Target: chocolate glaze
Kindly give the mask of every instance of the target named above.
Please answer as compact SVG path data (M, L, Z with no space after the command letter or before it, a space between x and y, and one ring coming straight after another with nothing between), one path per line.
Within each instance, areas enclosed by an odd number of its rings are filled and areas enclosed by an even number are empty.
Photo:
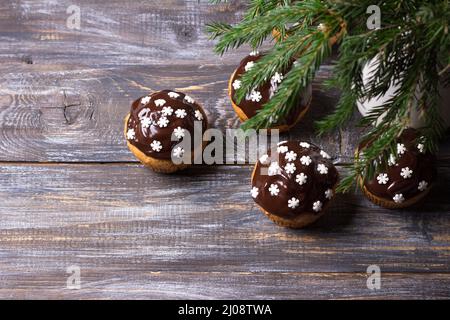
M262 99L259 102L244 98L238 105L234 99L236 91L232 84L231 89L231 98L235 104L239 106L248 118L253 117L256 113L259 110L270 100L274 92L274 88L270 80L257 89L262 95ZM298 107L293 109L285 120L278 123L278 125L283 124L289 125L295 123L295 122L300 114L308 105L311 99L312 91L311 84L304 91L299 94L298 101ZM248 62L255 62L263 56L262 54L251 54L243 59L240 63L233 76L230 83L234 83L235 80L239 80L245 72L245 67ZM291 67L281 73L284 77ZM280 83L277 84L279 87Z
M186 130L191 134L192 150L194 150L194 121L199 121L202 117L202 129L204 132L207 128L207 118L202 108L196 102L188 101L191 98L182 93L169 90L163 90L152 94L146 97L142 97L133 102L131 107L130 116L127 125L128 130L133 129L135 133L135 137L127 140L145 154L154 158L161 159L171 159L172 149L180 141L171 141L172 134L176 128L180 127ZM161 149L159 152L153 149L151 145L155 140L161 142ZM166 117L169 122L166 127L162 127L157 123L162 117ZM172 107L172 115L164 114L162 109L166 107ZM184 109L187 114L182 118L177 116L176 111ZM145 118L150 118L150 125L146 128L141 121ZM164 105L156 105L154 102L161 99L165 101ZM179 96L176 98L173 92Z
M252 181L253 190L252 195L256 203L260 205L263 209L273 214L286 219L293 219L306 212L315 214L319 214L333 195L333 189L338 181L338 172L326 153L325 153L318 147L312 144L306 144L306 147L300 145L300 141L281 142L278 148L268 151L269 161L263 161L264 156L257 162ZM269 163L278 162L280 169L278 173L270 176L263 172L262 169L266 170L271 166ZM289 208L288 201L294 197L300 201L296 208ZM276 184L279 188L279 192L277 196L273 196L269 190L272 184ZM292 173L287 173L285 166L289 163L293 163L297 169ZM286 154L292 151L297 155L294 161L286 159ZM298 177L302 173L307 176L306 181L301 184L297 181ZM326 174L321 174L318 169L318 165L324 165L328 171ZM311 161L309 165L301 162L302 156L309 157ZM314 204L320 200L321 206L320 210L313 210ZM280 147L287 147L288 151L279 154L277 150ZM256 187L257 193L256 197L253 193Z
M365 179L364 184L369 192L379 197L392 201L397 194L402 195L405 201L418 195L426 190L434 181L436 176L435 161L435 156L427 151L421 152L418 146L423 143L422 138L418 134L417 130L413 129L405 129L397 141L398 144L402 144L406 149L405 153L395 155L395 164L391 163L383 168L379 168L372 179ZM402 176L402 170L407 168L412 171L410 179ZM386 184L378 182L380 174L386 174L388 179ZM424 181L426 182L426 188L423 188L425 184L422 184L423 191L419 189L419 184ZM360 150L363 150L365 144L360 144Z

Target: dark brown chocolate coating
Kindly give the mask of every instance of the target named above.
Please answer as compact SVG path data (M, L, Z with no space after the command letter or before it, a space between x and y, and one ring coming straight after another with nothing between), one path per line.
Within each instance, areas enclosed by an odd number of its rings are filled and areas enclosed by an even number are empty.
M257 90L261 95L261 99L258 101L252 101L249 95L243 99L237 104L234 97L237 89L235 89L234 84L236 80L240 81L241 76L246 72L245 68L248 63L255 63L263 56L260 54L251 54L242 60L238 68L237 68L231 81L232 84L231 89L231 98L235 104L241 108L245 115L249 118L253 117L259 109L260 109L268 102L276 91L276 87L280 85L281 81L275 81L275 78L270 79L259 88ZM301 112L306 109L311 99L311 87L310 85L298 96L298 107L293 109L289 115L282 121L276 124L294 124ZM290 69L290 68L284 72L280 72L278 75L284 76Z
M202 121L202 131L207 130L207 118L202 108L188 96L179 92L168 90L163 90L140 98L133 102L131 108L130 115L127 126L127 140L148 156L159 159L171 159L172 149L180 141L171 141L172 133L177 129L181 133L184 129L191 134L192 150L194 150L194 121ZM167 118L167 123L163 120ZM134 129L134 139L132 135Z
M435 156L425 150L423 138L419 137L416 129L405 129L398 139L397 144L397 153L387 166L383 168L379 168L372 179L365 179L364 184L369 192L381 198L401 203L414 197L425 191L434 181L436 176L435 161ZM364 145L359 146L363 151Z
M309 143L297 141L281 142L276 150L272 150L266 155L260 158L256 165L252 181L252 196L257 204L270 213L286 219L293 219L306 212L315 214L319 214L334 195L334 188L338 181L338 173L329 156L317 146ZM276 185L279 190L278 194L273 194L273 185ZM272 170L277 167L273 163L278 163L280 170ZM292 165L296 166L293 171Z

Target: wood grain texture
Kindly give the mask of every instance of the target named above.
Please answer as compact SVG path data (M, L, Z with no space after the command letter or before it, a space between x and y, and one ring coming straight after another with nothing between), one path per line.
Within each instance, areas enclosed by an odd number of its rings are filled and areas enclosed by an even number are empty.
M314 286L314 297L333 297L333 292L339 291L340 281L320 285L329 273L350 272L341 281L362 281L355 292L344 290L341 294L370 296L370 291L363 293L364 279L361 275L369 265L378 264L383 272L404 274L407 282L409 272L418 273L410 280L422 283L421 290L443 296L442 285L434 289L434 281L442 276L448 284L449 258L450 203L446 195L437 191L449 188L450 168L443 169L440 182L431 193L428 201L409 210L389 211L372 205L359 194L338 196L326 216L306 230L295 231L276 226L262 214L248 195L251 168L227 166L217 167L200 167L172 176L155 174L139 165L127 164L81 165L1 165L0 188L1 205L0 246L2 289L0 294L17 293L12 289L21 283L35 290L37 285L50 290L49 297L55 297L57 284L51 284L52 275L58 274L63 282L66 268L75 264L87 272L87 297L100 297L102 291L107 296L120 295L120 286L125 284L133 296L157 297L157 292L150 290L152 280L162 289L167 281L169 291L161 293L161 297L175 295L184 296L185 291L170 292L170 287L176 283L198 293L213 289L211 277L234 282L242 278L258 287L276 283L278 279L287 286L290 273L295 280L288 294L276 295L273 291L253 292L255 298L305 297L311 288L302 279ZM146 279L141 293L133 293L129 282L139 282L134 277ZM239 297L247 284L233 288L234 296ZM257 284L263 273L274 274L272 278ZM231 292L218 292L216 297L230 297ZM425 275L421 278L419 273L437 273L437 278ZM148 273L163 273L163 279L153 276ZM377 295L395 295L388 290ZM105 273L110 277L103 284Z
M450 298L450 203L447 195L450 184L450 143L443 143L439 156L439 181L425 202L407 210L385 210L370 203L358 192L337 197L326 216L308 229L297 231L277 227L261 213L249 196L251 166L200 166L172 176L155 174L141 166L127 149L122 134L122 121L134 99L151 91L172 88L188 93L202 103L213 127L223 130L237 127L239 123L230 105L226 90L228 77L250 48L244 48L219 57L212 53L213 44L204 32L205 22L216 20L234 23L242 17L245 0L214 6L203 0L181 0L159 1L147 0L77 1L81 11L81 30L72 30L66 27L67 8L73 1L0 0L0 298L94 298L229 298L281 299L310 298ZM310 111L296 128L282 137L312 141L327 150L339 164L349 162L360 134L352 125L323 137L316 137L314 121L329 113L335 105L340 93L324 87L323 81L331 76L332 64L330 60L319 72L313 84L314 98ZM366 267L373 264L380 265L382 272L382 290L372 292L366 288ZM66 290L67 266L78 265L81 269L82 290Z

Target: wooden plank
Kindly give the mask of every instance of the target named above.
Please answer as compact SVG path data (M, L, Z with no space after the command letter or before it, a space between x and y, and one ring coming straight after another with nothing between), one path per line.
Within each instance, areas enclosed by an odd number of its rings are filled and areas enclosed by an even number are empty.
M133 100L150 91L173 88L190 93L204 105L213 127L223 129L236 127L240 124L230 105L226 90L228 78L248 49L233 51L221 58L213 54L213 42L208 41L203 29L205 22L215 20L238 22L244 6L239 2L217 6L195 1L171 2L169 6L155 1L134 1L127 4L127 10L123 10L123 1L112 1L106 6L88 1L79 2L82 18L81 30L67 29L64 11L71 3L65 0L57 3L28 3L24 5L9 4L0 11L1 26L8 26L0 34L3 45L0 49L0 108L0 161L52 161L75 162L95 161L108 162L136 161L127 149L122 136L122 121ZM341 135L335 133L323 140L316 139L312 121L332 110L338 96L336 91L323 89L321 82L330 76L331 68L325 65L314 84L314 101L308 116L293 136L318 142L332 155L352 154L340 146Z
M31 268L40 272L64 268L68 263L101 270L111 265L128 270L150 271L241 272L364 272L368 265L377 264L386 272L449 272L450 201L447 195L439 190L449 190L450 167L440 168L440 181L424 203L408 210L385 210L371 204L359 194L338 196L325 217L306 230L293 231L276 226L259 211L249 196L250 167L199 167L183 173L168 176L156 174L138 165L129 164L89 165L18 165L0 166L0 260L0 274L9 270L27 273Z
M37 274L31 270L27 275L11 270L3 275L3 281L0 291L0 298L19 299L184 299L375 299L449 299L450 275L437 273L424 274L410 273L403 274L389 273L381 273L381 290L369 290L366 284L368 275L364 273L286 273L254 272L172 272L162 271L154 272L150 270L137 272L112 267L105 270L87 268L81 269L80 290L70 290L66 288L67 273L63 270L57 270ZM175 312L179 309L173 309L168 312Z

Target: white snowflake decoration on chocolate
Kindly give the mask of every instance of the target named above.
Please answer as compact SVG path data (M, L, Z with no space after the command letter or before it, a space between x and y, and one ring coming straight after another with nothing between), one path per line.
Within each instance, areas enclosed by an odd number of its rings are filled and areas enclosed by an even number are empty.
M144 97L140 100L141 104L145 105L146 104L150 102L151 98L150 96L145 96L147 97Z
M396 203L401 203L405 201L405 199L403 195L404 194L395 194L394 198L393 196L393 201Z
M316 212L318 212L322 210L322 206L323 206L321 201L317 201L313 203L313 210Z
M406 148L404 144L400 143L398 143L397 146L397 153L398 155L402 155L406 152Z
M320 153L321 156L326 159L331 159L331 156L327 153L325 151L321 150Z
M141 120L141 124L142 128L146 128L150 127L151 123L152 125L152 120L148 117L143 117Z
M250 100L253 102L260 102L262 98L262 94L258 91L254 90L250 93Z
M427 189L428 185L428 183L427 182L423 180L423 181L420 182L418 186L418 190L421 191L425 191Z
M288 207L292 209L294 209L298 207L300 202L298 198L293 197L289 200L288 201Z
M378 184L382 184L386 185L389 180L389 178L387 174L385 173L380 173L377 177Z
M258 188L257 187L253 187L251 190L251 195L254 199L255 198L258 196L259 192Z
M396 165L396 157L392 154L390 154L390 156L388 160L388 164L389 166L393 166Z
M312 160L310 156L302 156L300 159L301 164L304 165L309 166L311 164Z
M327 189L325 192L325 198L329 200L333 198L334 194L332 189Z
M274 83L281 83L283 79L284 79L283 74L276 72L275 73L271 79L271 82Z
M278 146L277 149L277 153L281 153L282 154L288 152L288 147L286 146Z
M300 144L299 145L303 148L309 149L310 148L310 144L306 142L300 142Z
M307 181L308 176L303 173L299 173L301 174L296 175L296 182L300 185L302 185L306 183Z
M167 127L167 126L169 122L169 121L165 116L161 116L163 117L160 117L157 123L159 127L164 128L162 127Z
M245 66L245 71L248 71L254 67L254 63L253 61L249 61Z
M157 107L161 107L161 106L165 105L166 101L167 100L161 99L157 99L159 100L155 100L155 104Z
M268 190L269 190L270 194L273 196L278 196L279 192L280 191L278 186L275 184L271 184Z
M163 115L167 116L171 116L173 112L173 108L169 106L165 107L163 107L162 111L161 111Z
M154 140L150 145L153 151L158 152L160 152L162 148L162 145L160 141L156 140Z
M262 163L260 164L266 165L270 163L270 159L268 155L266 154L262 156L261 156L259 160Z
M183 138L185 135L185 129L181 128L182 127L179 127L175 128L173 132L176 138L179 139Z
M186 109L177 109L175 112L176 117L179 118L184 118L187 114L185 110Z
M276 162L272 162L269 167L268 170L268 174L269 176L273 176L281 173L281 169L278 163Z
M132 129L128 129L127 134L127 139L130 140L135 139L135 130L131 128Z
M418 149L420 153L425 153L425 145L423 143L419 143L417 146Z
M179 158L183 157L184 153L185 152L183 148L179 147L178 147L173 150L173 154L174 156Z
M194 104L195 102L195 100L191 97L187 95L184 97L184 100L191 104Z
M180 95L178 93L174 92L169 92L168 95L169 97L175 99L179 97Z
M321 174L326 175L324 174L328 174L328 166L327 168L325 164L319 164L317 167L317 171Z
M293 151L289 151L291 152L287 152L285 156L285 159L290 162L295 161L297 158L297 154Z
M405 179L411 178L413 173L413 169L412 171L409 167L404 167L406 168L402 168L401 171L400 175Z
M198 110L197 109L194 113L195 118L200 121L204 120L203 119L203 116L201 112Z
M235 81L234 79L233 85L232 83L234 89L237 90L241 87L241 80L236 79Z
M293 174L295 172L296 168L297 167L293 164L295 163L288 163L287 165L286 163L285 169L286 173L291 174Z

